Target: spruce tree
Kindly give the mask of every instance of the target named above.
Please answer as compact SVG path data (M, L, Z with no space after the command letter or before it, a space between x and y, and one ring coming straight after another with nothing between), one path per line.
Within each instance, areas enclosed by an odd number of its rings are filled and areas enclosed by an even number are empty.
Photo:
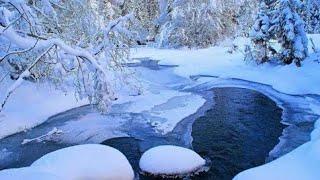
M260 4L258 13L251 31L250 36L251 39L254 44L254 58L260 63L266 62L269 58L268 57L268 44L271 37L269 32L270 26L270 21L268 13L268 8L264 1L260 3Z
M275 34L277 39L281 46L280 59L281 57L282 62L286 64L291 64L293 61L298 67L301 66L301 61L305 59L308 54L308 42L304 27L304 22L298 13L298 9L300 6L299 1L293 0L278 0L276 10L275 10L271 29L273 34Z
M306 29L308 32L309 33L320 33L320 0L304 0L303 3L303 12L302 14L304 19L306 23Z

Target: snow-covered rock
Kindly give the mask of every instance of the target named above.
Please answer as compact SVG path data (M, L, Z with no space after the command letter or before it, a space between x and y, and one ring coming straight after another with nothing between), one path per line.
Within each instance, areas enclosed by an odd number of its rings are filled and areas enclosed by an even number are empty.
M163 145L165 146L160 146L152 148L144 153L141 158L139 164L142 171L149 174L158 175L181 175L191 173L197 171L205 165L206 161L202 158L195 152L189 149L184 148L175 146L167 145Z
M101 179L114 180L132 180L134 177L134 173L132 168L125 156L119 151L113 148L108 146L92 144L82 145L74 146L58 150L50 153L42 157L33 163L30 167L31 168L39 169L43 172L48 172L68 180L81 179L96 179L103 180Z
M38 179L45 180L62 180L62 178L47 172L43 172L39 170L27 167L28 168L23 168L11 169L0 171L0 179L3 180L34 180Z

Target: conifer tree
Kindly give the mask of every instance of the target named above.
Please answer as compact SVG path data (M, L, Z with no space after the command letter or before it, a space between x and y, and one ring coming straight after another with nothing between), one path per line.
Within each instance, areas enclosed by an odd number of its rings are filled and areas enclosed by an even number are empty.
M270 19L268 13L267 4L266 6L265 2L261 2L260 4L259 11L257 15L256 19L251 31L250 35L251 39L254 44L255 48L254 55L256 60L260 63L266 62L268 59L268 44L271 37L269 32L270 26Z
M307 57L308 53L308 49L307 45L308 42L304 27L304 22L298 13L299 8L300 7L299 1L291 0L279 0L277 3L277 7L274 13L274 18L272 24L273 24L271 28L273 34L275 34L277 39L281 46L280 59L281 57L282 62L286 64L291 64L293 61L298 67L301 66L301 62Z

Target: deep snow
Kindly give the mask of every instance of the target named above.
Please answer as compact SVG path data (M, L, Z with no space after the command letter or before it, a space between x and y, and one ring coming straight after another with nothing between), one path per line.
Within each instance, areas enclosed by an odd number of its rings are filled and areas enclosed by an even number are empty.
M133 170L126 157L119 151L109 146L92 144L88 144L86 145L81 145L69 147L52 152L42 157L36 161L29 167L15 169L11 169L0 171L0 179L18 179L16 180L24 179L28 180L41 179L45 180L58 179L65 180L88 179L99 179L122 180L133 180L134 176Z
M43 84L43 83L36 85L33 83L26 82L19 86L15 91L0 114L0 139L15 133L26 130L42 123L49 117L64 111L87 104L88 104L88 100L85 99L81 100L77 100L74 95L72 91L67 93L60 91L56 90L54 86L47 83ZM10 83L8 82L2 82L0 89L0 99L3 99L4 93L7 89Z

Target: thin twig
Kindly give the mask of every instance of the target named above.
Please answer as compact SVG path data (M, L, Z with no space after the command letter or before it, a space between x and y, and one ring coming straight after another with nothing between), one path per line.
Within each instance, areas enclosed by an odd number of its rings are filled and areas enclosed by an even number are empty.
M7 57L10 55L14 54L18 54L25 53L33 49L37 44L39 40L37 39L34 45L31 47L27 49L19 51L14 51L7 54L0 58L0 63Z

